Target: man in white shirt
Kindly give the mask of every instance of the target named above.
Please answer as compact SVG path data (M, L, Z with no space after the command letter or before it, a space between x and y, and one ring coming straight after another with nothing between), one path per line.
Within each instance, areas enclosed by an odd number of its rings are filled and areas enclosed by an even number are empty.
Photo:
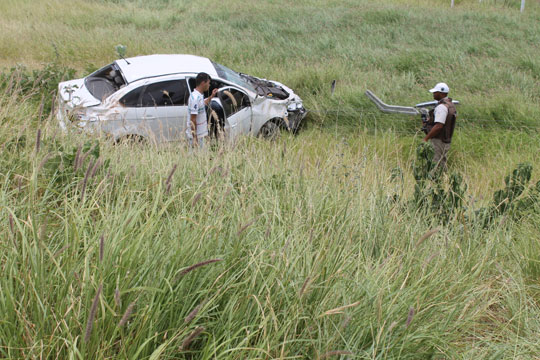
M429 91L433 94L434 99L438 101L438 105L429 113L428 127L429 131L423 140L426 142L430 139L434 150L434 156L433 160L438 168L446 169L447 156L449 149L455 126L457 114L455 106L452 101L452 99L448 97L449 89L448 85L444 83L438 83L434 88Z
M203 94L209 90L211 82L210 76L206 73L203 72L198 74L195 80L195 89L191 94L188 103L188 110L189 114L187 122L186 134L191 146L196 147L203 148L205 139L208 135L208 128L207 117L205 108L215 96L219 89L214 89L209 97L205 99Z

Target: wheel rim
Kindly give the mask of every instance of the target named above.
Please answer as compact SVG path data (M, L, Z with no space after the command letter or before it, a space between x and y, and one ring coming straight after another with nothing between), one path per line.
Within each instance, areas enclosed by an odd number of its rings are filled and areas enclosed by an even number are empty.
M266 123L261 130L262 135L264 138L268 138L272 139L276 138L279 133L279 129L276 124L272 123Z

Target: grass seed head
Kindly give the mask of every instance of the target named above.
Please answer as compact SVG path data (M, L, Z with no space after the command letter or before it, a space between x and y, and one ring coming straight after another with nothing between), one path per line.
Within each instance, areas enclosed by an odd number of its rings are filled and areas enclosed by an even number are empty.
M173 168L171 170L165 183L168 185L170 184L173 176L177 168L177 164L174 164Z
M60 249L53 254L53 256L55 259L65 251L68 247L68 245L66 245Z
M411 323L413 319L415 312L414 306L409 309L409 311L406 323L406 327L408 327Z
M205 329L204 327L198 327L183 341L181 347L180 346L180 351L184 351L188 349L190 345Z
M42 160L39 164L37 170L38 174L39 173L47 161L51 158L53 154L52 153L48 153Z
M426 240L439 231L439 228L435 228L427 232L421 236L416 245L416 249L417 248Z
M96 174L99 169L103 163L101 159L98 159L92 169L90 174L90 178L93 178Z
M81 201L83 201L89 176L93 167L93 161L90 161L90 163L85 174L85 176L83 180L82 190L81 191Z
M192 321L196 316L200 310L206 303L208 301L204 301L198 305L188 314L184 320L185 323L188 323Z
M36 139L36 153L39 152L41 143L41 128L39 128L37 132Z
M96 294L93 300L92 304L88 318L86 328L84 342L88 342L90 338L93 326L94 319L96 314L98 302L102 289L103 285L101 283Z
M181 276L185 275L190 272L200 267L213 263L218 262L224 260L222 259L211 259L193 265L181 271L179 275Z
M104 235L101 235L100 239L99 254L99 261L101 262L103 261L104 251Z
M237 231L237 236L241 235L244 231L257 221L262 215L259 216L253 219L240 228L238 232Z
M301 289L299 293L299 296L302 297L308 285L311 280L312 279L308 276L305 280Z
M192 207L195 206L200 199L202 195L202 193L197 193L193 199L192 202Z
M114 299L116 306L119 307L121 306L121 300L120 293L118 287L115 290Z
M135 306L135 301L131 303L130 303L127 308L119 323L118 324L119 327L123 327L127 322L129 319L130 318Z
M9 221L10 229L13 235L15 234L15 230L13 217L10 213L9 215Z
M79 162L81 154L82 147L80 144L75 155L74 162L74 166L73 164L74 170L75 171L77 171L79 167Z

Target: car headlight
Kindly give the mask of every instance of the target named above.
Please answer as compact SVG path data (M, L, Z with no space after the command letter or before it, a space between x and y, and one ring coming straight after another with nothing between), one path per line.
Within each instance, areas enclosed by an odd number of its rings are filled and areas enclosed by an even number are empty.
M288 105L288 110L291 111L295 111L300 110L304 107L303 106L302 102L295 102Z

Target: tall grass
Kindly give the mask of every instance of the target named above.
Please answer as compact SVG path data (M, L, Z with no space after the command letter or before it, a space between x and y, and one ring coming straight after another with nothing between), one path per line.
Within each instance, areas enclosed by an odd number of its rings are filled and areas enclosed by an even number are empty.
M502 140L485 135L489 162L480 157L464 158L458 154L473 146L462 140L451 165L463 172L472 192L487 199L464 199L468 211L444 225L407 205L412 191L410 167L416 146L392 132L381 133L376 137L362 131L335 136L315 129L274 142L245 138L233 145L194 154L177 143L164 146L116 146L104 141L85 146L88 137L80 134L60 135L52 118L37 124L32 114L39 111L20 96L1 109L22 116L1 124L0 221L1 270L0 287L0 358L20 358L278 358L530 358L538 354L539 311L539 208L521 220L501 219L486 229L470 220L475 209L488 202L492 189L503 185L499 172L508 172L518 160L538 154L538 144L522 153ZM391 177L396 165L403 169L402 179ZM393 201L396 192L405 200Z
M0 88L0 358L243 359L259 358L304 359L534 358L539 355L540 311L540 209L536 203L523 218L501 217L487 227L474 222L474 210L489 204L496 189L503 187L503 177L524 160L534 165L533 180L538 181L539 133L504 129L518 121L537 127L538 104L536 75L538 12L535 2L523 16L498 1L483 5L463 1L450 13L445 2L412 1L404 2L330 1L266 2L250 8L240 2L188 4L178 1L141 2L137 1L7 1L0 2L0 61L9 68L19 61L34 69L48 61L83 70L113 60L112 46L125 42L131 55L159 52L185 52L206 55L242 71L283 81L298 91L312 111L312 126L295 137L284 136L275 143L249 138L205 152L191 153L180 144L136 146L116 145L78 133L61 134L53 118L44 110L44 84L17 80ZM450 168L461 173L468 186L463 211L445 224L410 205L414 183L411 166L420 136L414 134L413 119L382 123L361 94L367 86L391 101L405 104L426 99L423 91L444 74L464 104L461 111L467 126L457 130L450 157ZM499 128L475 127L473 122L500 121ZM339 80L334 98L329 95L331 80ZM447 27L448 35L437 31Z

